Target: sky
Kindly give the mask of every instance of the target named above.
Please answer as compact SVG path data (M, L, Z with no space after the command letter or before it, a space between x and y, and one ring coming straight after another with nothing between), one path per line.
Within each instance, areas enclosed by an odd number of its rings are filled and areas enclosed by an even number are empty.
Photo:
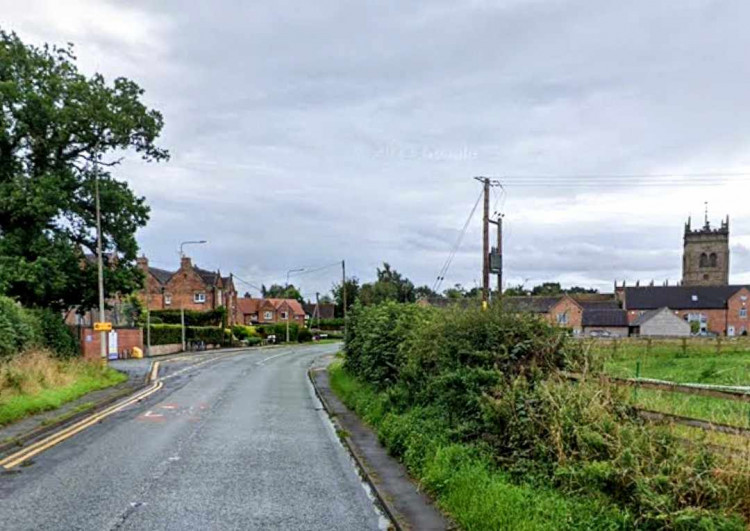
M151 204L151 221L137 236L152 265L176 270L181 241L206 239L208 243L184 248L199 266L236 274L238 291L257 294L257 285L285 282L288 270L307 268L289 275L308 297L327 292L341 275L337 262L346 260L347 274L369 282L384 260L419 285L433 285L481 191L473 176L491 176L502 185L493 189L490 211L504 214L505 285L554 281L612 291L613 281L674 282L680 280L683 229L689 215L700 226L706 201L714 226L728 214L731 222L731 282L750 282L750 128L748 123L750 4L744 0L580 1L552 0L440 0L425 2L264 1L104 0L0 0L0 26L32 44L73 42L82 72L132 78L145 90L144 103L163 112L165 125L159 144L171 152L170 162L150 165L131 155L114 173ZM481 282L481 218L475 213L441 288L458 283L470 288Z

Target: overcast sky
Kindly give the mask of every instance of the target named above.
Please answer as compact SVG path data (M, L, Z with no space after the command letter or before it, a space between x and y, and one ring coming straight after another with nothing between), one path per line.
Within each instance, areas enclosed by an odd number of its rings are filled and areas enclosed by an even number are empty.
M160 143L173 154L169 163L146 164L133 157L116 171L152 206L151 221L138 238L153 266L176 268L180 240L207 239L209 244L188 249L199 266L233 273L255 285L283 282L289 268L325 266L345 257L348 273L370 281L379 262L387 261L418 284L432 284L479 194L475 175L495 176L504 186L495 190L491 207L505 214L506 283L557 281L611 290L613 280L680 280L683 223L689 214L701 221L706 200L714 223L731 215L732 282L750 282L750 126L748 104L750 92L750 3L745 0L605 1L524 0L403 2L173 0L133 1L75 0L0 0L0 24L32 43L75 43L81 70L131 78L144 87L146 103L164 113L166 123ZM442 287L458 282L470 287L480 281L481 231L477 212ZM341 273L333 267L293 278L308 296L327 291Z

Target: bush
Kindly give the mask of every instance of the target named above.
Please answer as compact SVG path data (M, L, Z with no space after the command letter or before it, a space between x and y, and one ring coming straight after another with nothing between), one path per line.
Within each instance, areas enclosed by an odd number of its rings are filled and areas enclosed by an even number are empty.
M79 356L81 353L79 342L72 330L66 325L61 315L49 309L35 311L39 325L39 331L42 346L55 353L58 357L69 358Z
M256 346L261 344L262 342L262 338L257 336L250 336L244 340L248 347L249 346Z
M287 326L285 322L280 322L271 324L258 325L256 329L260 336L265 339L270 335L276 335L276 343L286 342L286 334ZM300 328L297 323L289 323L289 330L290 342L297 342L299 334Z
M14 356L41 343L40 330L40 324L36 315L32 312L25 309L8 297L0 296L0 359Z
M428 448L433 441L412 442L410 438L431 431L426 424L414 433L409 427L429 422L442 425L439 443L467 445L490 456L493 464L516 481L532 481L573 494L604 501L632 515L637 527L646 529L667 528L738 529L737 511L750 518L750 474L747 466L713 453L700 441L686 447L667 428L644 423L628 404L621 390L595 380L572 384L560 374L563 369L587 373L593 362L581 343L569 338L565 331L533 316L502 312L502 308L441 310L387 302L377 306L355 306L346 331L344 369L377 391L377 410L365 407L366 415L376 415L381 439L395 455L401 456L411 469L420 470L419 445Z
M297 339L300 343L304 342L308 342L312 341L313 337L312 332L307 328L303 328L299 330Z
M261 338L255 328L251 326L241 325L234 325L232 328L232 333L237 339L241 340L245 340L251 337L256 337Z
M311 321L310 325L323 330L343 330L345 323L344 318L332 318L330 319L320 319L320 322L318 323L317 319Z

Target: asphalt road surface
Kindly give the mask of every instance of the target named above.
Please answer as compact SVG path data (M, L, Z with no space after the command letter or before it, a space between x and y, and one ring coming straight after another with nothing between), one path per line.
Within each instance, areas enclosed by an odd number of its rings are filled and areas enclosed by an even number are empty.
M336 344L287 348L257 349L220 355L214 360L181 372L165 368L164 387L140 404L133 405L34 458L31 462L0 474L0 529L158 530L215 529L351 530L383 528L384 522L361 482L349 456L340 444L307 380L306 369L315 358L337 351Z

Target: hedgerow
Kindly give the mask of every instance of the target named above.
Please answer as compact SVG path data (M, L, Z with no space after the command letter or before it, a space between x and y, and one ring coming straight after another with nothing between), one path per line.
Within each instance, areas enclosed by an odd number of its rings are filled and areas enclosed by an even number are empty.
M78 342L71 330L66 326L61 315L50 310L28 309L23 307L8 297L0 296L0 359L13 357L27 350L37 348L44 349L60 357L73 357L81 354Z
M747 464L731 463L699 444L684 445L666 426L647 425L628 404L621 391L591 377L576 385L561 377L562 370L590 373L594 362L580 343L569 339L565 331L533 316L502 312L502 308L441 310L386 302L380 306L354 307L347 326L344 369L379 392L379 434L392 453L409 462L416 444L398 436L389 418L432 418L443 426L441 443L466 444L490 455L495 467L520 482L535 482L571 494L603 499L631 515L633 525L645 529L670 528L743 529L740 516L750 517L750 479Z

